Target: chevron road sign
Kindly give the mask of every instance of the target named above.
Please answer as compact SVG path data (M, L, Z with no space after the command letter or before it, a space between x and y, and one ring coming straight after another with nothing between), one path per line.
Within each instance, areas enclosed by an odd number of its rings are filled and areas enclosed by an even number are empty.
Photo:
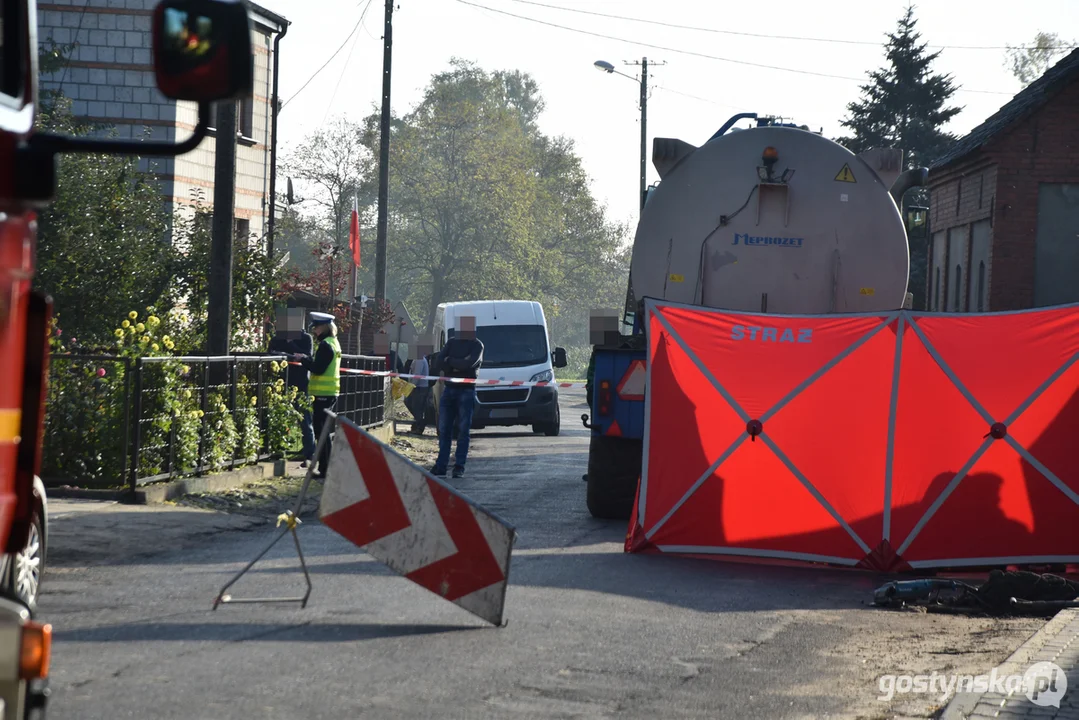
M501 624L513 542L516 536L514 528L394 451L345 418L337 416L337 433L324 483L319 512L322 523L408 579L496 626Z

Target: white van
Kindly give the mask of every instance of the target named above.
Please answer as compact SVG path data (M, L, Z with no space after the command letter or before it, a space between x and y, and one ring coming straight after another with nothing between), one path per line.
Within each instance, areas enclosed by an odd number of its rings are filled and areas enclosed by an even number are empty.
M475 317L477 338L484 344L483 360L477 378L511 381L538 382L554 380L553 369L567 366L564 348L551 349L545 315L540 303L531 301L499 300L444 303L438 305L432 329L435 353L440 351L448 339L456 334L460 317ZM560 430L560 416L557 388L553 386L539 387L478 386L472 428L479 429L489 426L508 426L531 425L534 432L556 437ZM437 384L434 390L437 429L437 409L443 385Z

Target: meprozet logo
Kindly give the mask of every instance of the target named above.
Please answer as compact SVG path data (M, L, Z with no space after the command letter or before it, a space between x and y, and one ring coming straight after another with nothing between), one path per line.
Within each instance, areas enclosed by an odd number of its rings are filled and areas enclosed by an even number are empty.
M732 245L736 246L740 244L746 246L769 246L792 247L802 247L804 242L804 238L798 237L788 237L756 236L748 234L743 234L735 233Z

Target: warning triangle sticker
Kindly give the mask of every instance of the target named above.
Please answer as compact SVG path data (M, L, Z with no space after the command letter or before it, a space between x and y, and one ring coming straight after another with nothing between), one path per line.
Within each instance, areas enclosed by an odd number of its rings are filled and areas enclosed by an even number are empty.
M647 373L644 360L634 360L623 376L617 388L617 393L620 399L627 400L643 400L646 385Z
M845 164L834 179L839 182L853 183L857 182L848 164Z

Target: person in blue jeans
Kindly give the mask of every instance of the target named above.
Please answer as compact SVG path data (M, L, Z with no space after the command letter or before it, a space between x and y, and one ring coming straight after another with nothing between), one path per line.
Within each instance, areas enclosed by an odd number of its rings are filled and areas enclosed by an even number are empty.
M445 476L448 465L455 419L459 428L452 477L457 478L463 477L470 441L470 432L475 403L476 389L474 384L441 381L444 385L439 404L439 454L431 473L437 476ZM484 346L475 334L475 317L464 316L459 319L459 330L449 338L441 351L436 355L434 372L439 372L447 378L476 378L478 369L482 366Z
M276 325L276 332L269 344L269 352L290 355L294 354L311 355L313 350L313 340L311 335L304 330L303 319L303 310L298 308L290 308L278 314ZM293 407L301 414L300 426L302 443L302 458L301 467L305 468L313 460L316 444L311 411L296 402ZM287 386L297 387L300 393L307 394L309 385L309 372L299 365L289 365L287 371Z

